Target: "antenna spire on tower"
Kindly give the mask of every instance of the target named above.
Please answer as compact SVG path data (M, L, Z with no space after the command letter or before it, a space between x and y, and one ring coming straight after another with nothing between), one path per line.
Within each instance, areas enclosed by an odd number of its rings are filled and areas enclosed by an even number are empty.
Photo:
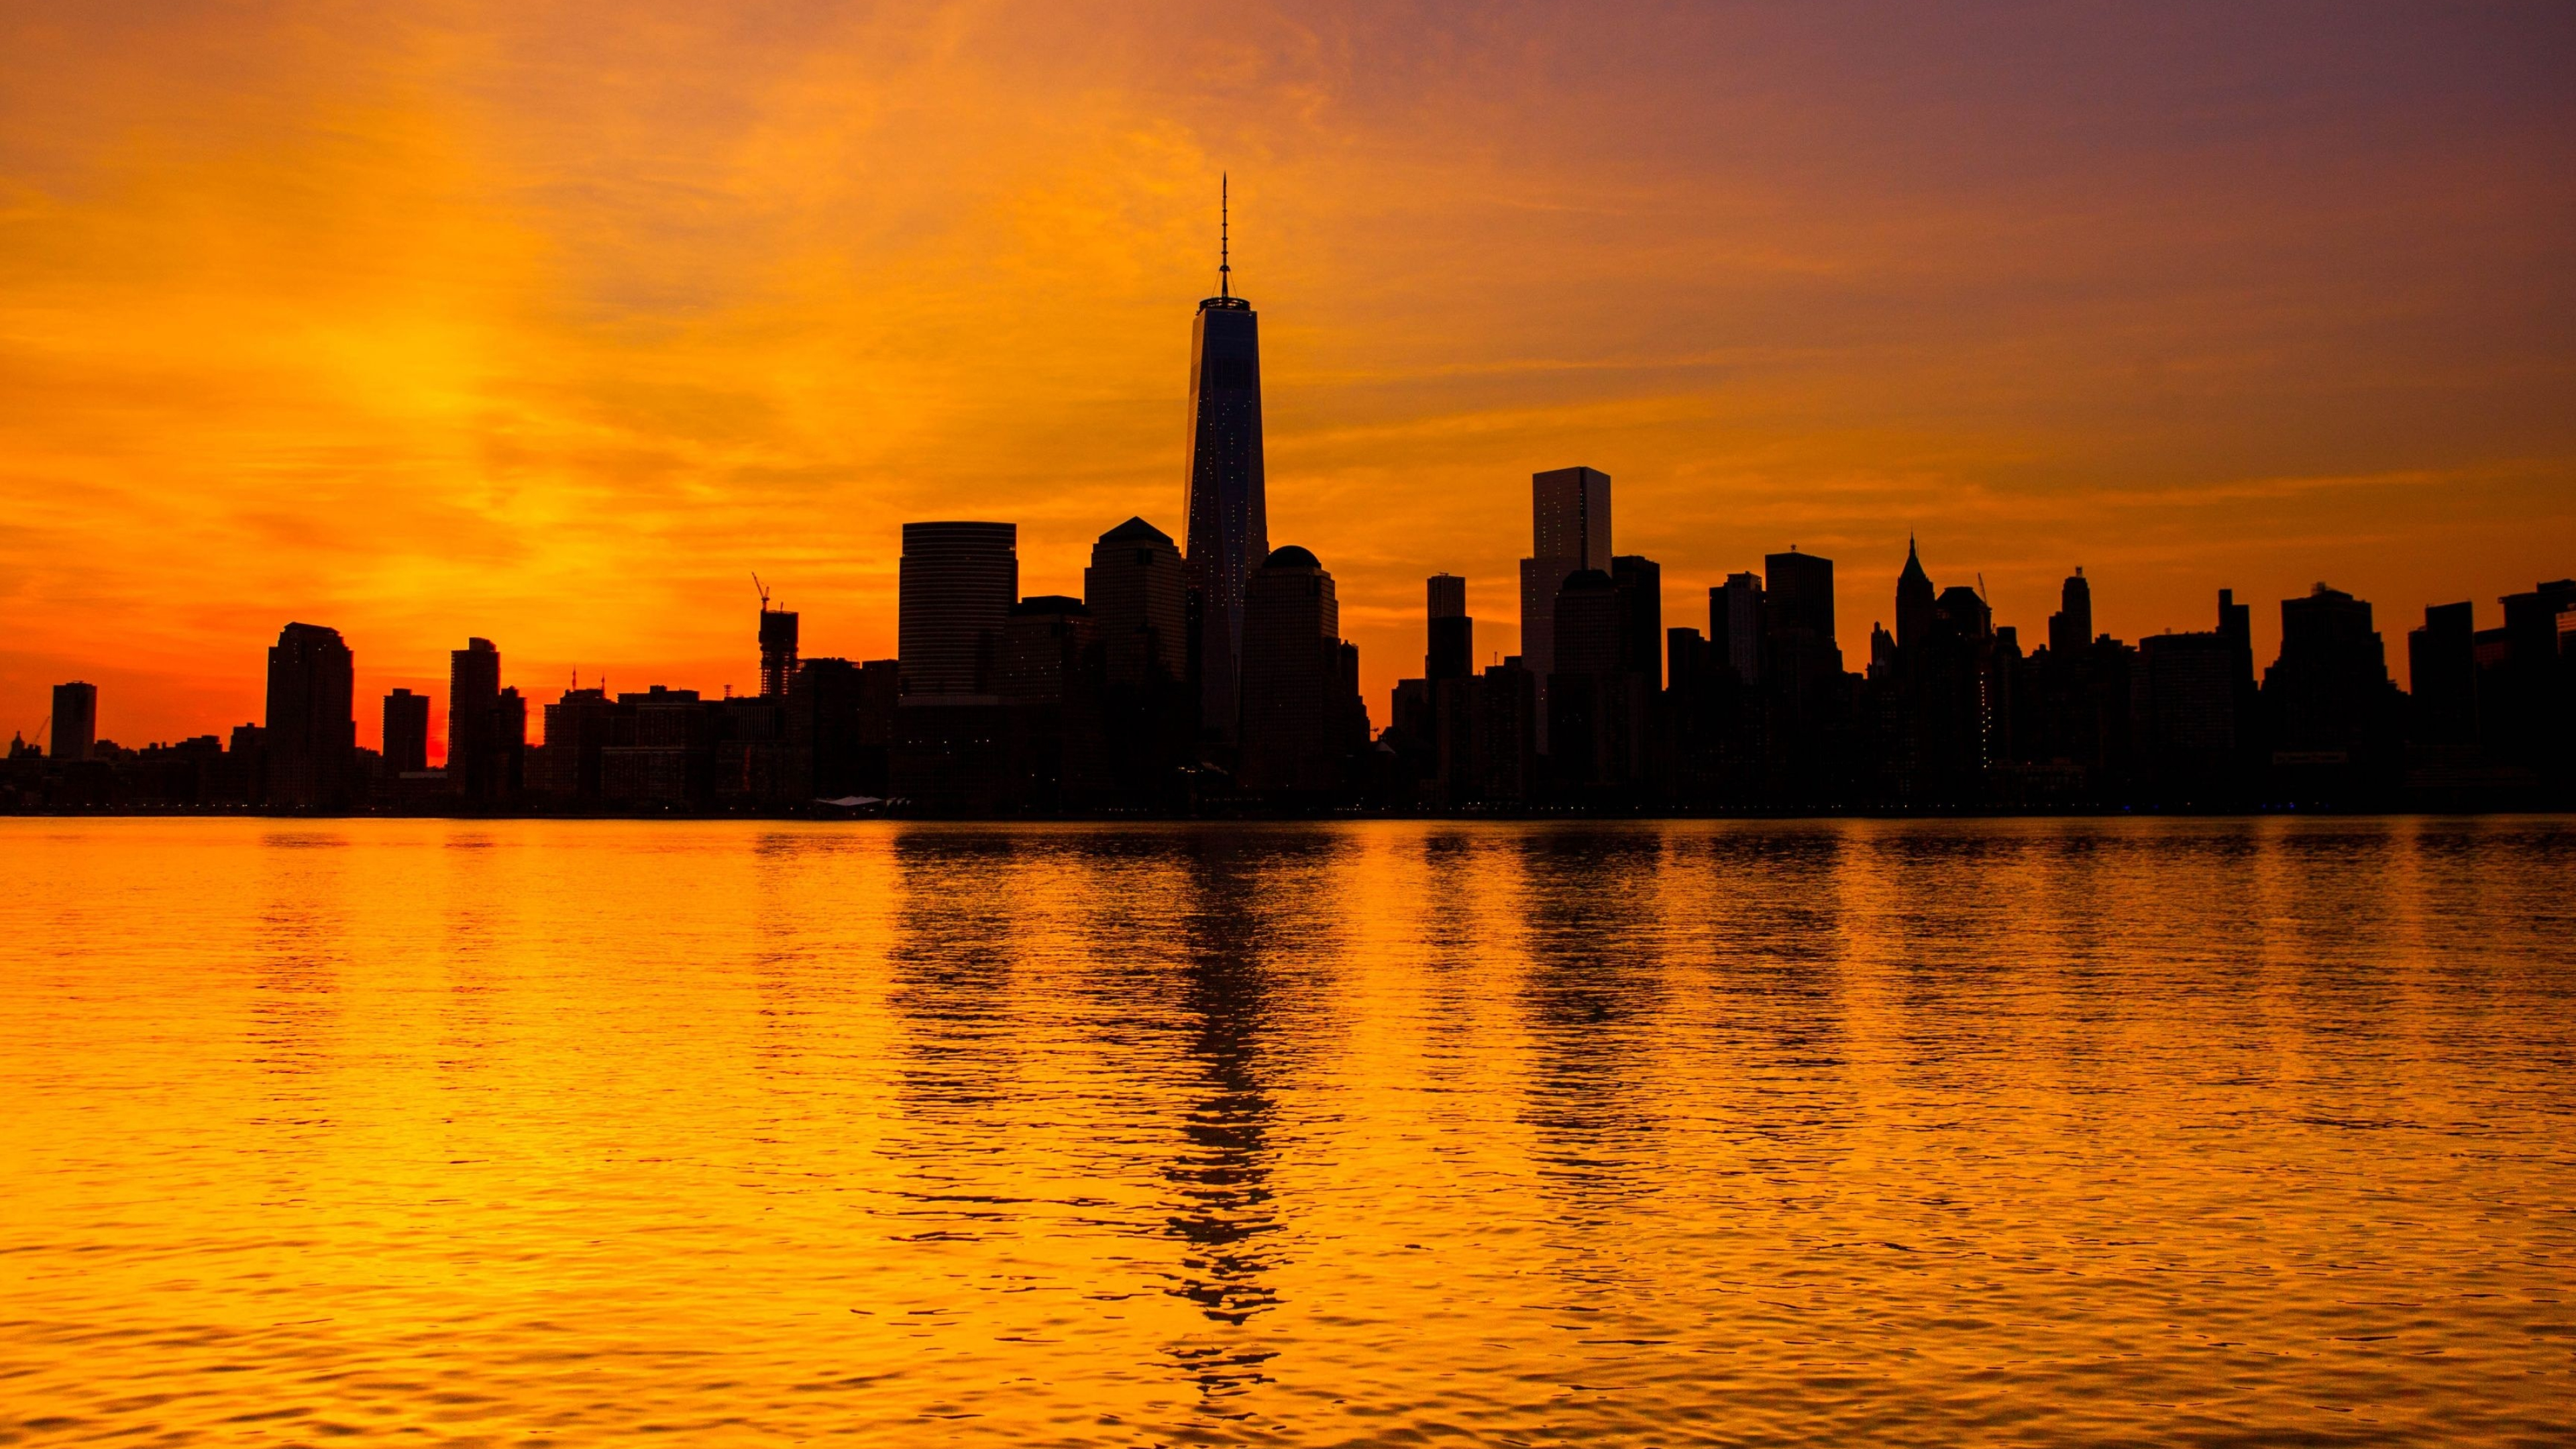
M1227 173L1221 172L1220 281L1220 298L1230 297L1230 181Z

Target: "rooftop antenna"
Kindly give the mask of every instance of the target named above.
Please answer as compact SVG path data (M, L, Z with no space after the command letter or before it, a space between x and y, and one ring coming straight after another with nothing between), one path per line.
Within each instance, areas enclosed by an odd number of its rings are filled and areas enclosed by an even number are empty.
M1227 173L1221 172L1220 282L1220 298L1230 298L1230 181Z

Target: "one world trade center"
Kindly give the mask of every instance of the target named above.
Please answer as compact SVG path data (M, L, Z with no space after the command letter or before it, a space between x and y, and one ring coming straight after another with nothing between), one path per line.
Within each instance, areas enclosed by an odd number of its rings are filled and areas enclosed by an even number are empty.
M1201 681L1201 729L1223 740L1236 738L1245 583L1268 555L1256 315L1247 300L1231 295L1227 203L1221 182L1220 293L1199 303L1192 334L1188 493L1185 513L1186 569L1193 620L1191 651Z

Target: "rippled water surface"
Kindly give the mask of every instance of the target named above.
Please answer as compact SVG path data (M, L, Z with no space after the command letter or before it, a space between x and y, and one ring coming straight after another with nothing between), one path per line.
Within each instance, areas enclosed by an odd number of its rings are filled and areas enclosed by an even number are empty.
M662 1431L684 1443L2568 1442L2576 1357L2576 826L2564 821L2311 820L1098 828L14 819L0 829L0 1442L591 1443Z

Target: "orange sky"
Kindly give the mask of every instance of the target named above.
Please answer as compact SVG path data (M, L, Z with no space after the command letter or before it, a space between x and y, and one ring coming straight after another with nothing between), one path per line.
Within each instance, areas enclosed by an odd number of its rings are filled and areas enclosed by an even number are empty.
M445 652L477 633L499 642L507 681L549 700L574 668L618 686L755 687L753 569L802 615L807 653L891 654L898 523L959 515L1019 522L1024 592L1077 592L1090 538L1136 512L1179 535L1188 322L1212 282L1216 175L1234 174L1237 283L1263 316L1272 541L1307 544L1336 576L1373 710L1420 661L1423 575L1466 573L1481 655L1512 648L1531 470L1585 462L1615 476L1617 546L1663 563L1669 623L1705 623L1705 586L1791 543L1838 560L1843 646L1857 665L1914 530L1937 583L1985 580L2000 620L2040 637L2061 575L2087 565L2103 629L2208 628L2218 586L2251 598L2266 659L2281 598L2323 578L2375 601L2401 679L2404 631L2427 602L2494 596L2576 571L2576 18L2570 6L2032 9L1150 5L149 5L10 6L0 25L0 730L34 730L57 680L98 682L101 733L131 746L258 718L263 650L289 618L339 626L358 655L362 741L389 686L444 690Z

